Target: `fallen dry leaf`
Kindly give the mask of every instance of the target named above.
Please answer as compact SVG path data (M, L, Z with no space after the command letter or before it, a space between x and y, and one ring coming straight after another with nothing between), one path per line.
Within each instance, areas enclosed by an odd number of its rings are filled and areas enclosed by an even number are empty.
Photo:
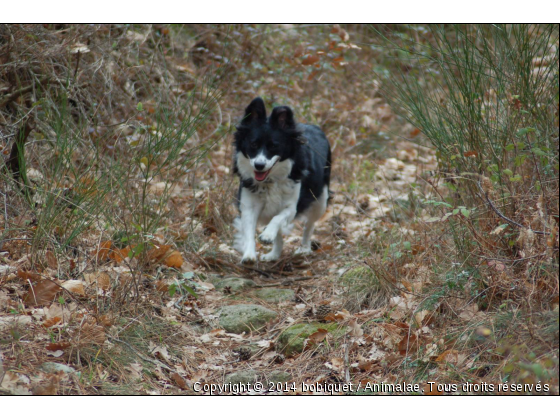
M47 250L45 255L49 268L53 269L54 270L58 269L58 262L55 255L54 254L51 250Z
M148 251L147 255L147 259L149 262L156 263L160 262L166 255L172 246L168 245L154 245L154 247Z
M95 319L88 319L88 321L84 323L81 329L79 330L77 338L77 345L80 347L85 347L91 345L100 345L104 344L106 337L103 327L95 324Z
M309 55L303 59L302 62L303 65L311 65L317 63L320 59L321 58L317 55Z
M35 395L57 395L58 387L54 382L47 385L41 386L37 386L32 389L32 394Z
M167 293L169 290L169 284L162 280L158 280L156 283L156 290L161 293Z
M169 354L167 348L163 346L155 346L151 351L152 354L158 358L166 362L169 362Z
M374 362L376 363L384 359L386 355L385 351L381 349L374 343L368 353L367 357L370 362Z
M125 369L131 373L129 376L131 380L138 381L142 379L142 375L143 367L140 363L132 363L127 366L126 367Z
M187 382L176 372L171 375L171 378L173 381L180 389L185 390L189 389Z
M409 354L418 350L420 344L418 338L415 334L409 335L408 334L399 342L398 346L399 352L402 356L403 355Z
M58 318L62 320L66 319L67 321L71 316L71 311L67 308L63 306L56 302L55 302L47 308L44 312L47 320L53 319L54 318Z
M446 350L435 359L436 362L441 363L448 363L452 364L456 366L460 365L466 360L466 356L460 353L456 350Z
M64 353L65 352L61 350L51 351L48 350L46 351L47 355L58 358L59 357L61 357Z
M468 321L472 319L477 313L479 308L478 309L478 304L474 303L473 304L468 306L459 314L459 318L464 319L462 320Z
M43 327L48 328L50 328L56 325L62 321L62 318L58 317L54 317L49 319L43 323Z
M39 281L43 279L43 278L40 274L21 270L18 270L17 275L20 279L24 280Z
M183 263L183 259L181 255L178 251L173 251L170 255L165 258L164 263L167 266L173 268L179 268L181 267Z
M310 346L317 344L321 342L325 339L328 334L328 330L320 328L319 327L318 331L312 334L308 337L307 342L306 349Z
M76 295L81 296L85 296L85 292L83 282L80 280L68 280L61 283L60 286L70 292Z
M24 375L20 374L10 371L6 371L1 382L0 386L4 389L8 390L11 394L16 395L31 395L31 392L28 387L30 383L29 379Z
M101 243L95 253L99 261L105 261L108 259L111 252L112 246L112 241L104 241L106 242L101 242Z
M51 343L47 344L45 348L50 351L54 351L63 350L71 346L72 345L68 342L59 342L55 343Z
M109 315L105 314L107 315L102 315L98 317L98 323L103 326L105 327L109 327L113 325L115 320L113 316Z
M109 255L109 259L110 259L118 263L119 263L125 260L124 259L128 258L129 254L131 253L132 249L130 246L128 246L122 249L116 249L112 251Z
M105 291L109 290L111 283L111 279L108 273L104 272L96 272L92 273L88 273L84 274L84 279L87 285L91 286L95 285L98 288Z
M333 370L340 372L343 372L344 370L344 361L342 358L338 357L333 357L335 358L331 359L331 363Z
M367 373L372 371L375 365L376 368L378 365L379 364L375 361L363 361L358 364L358 370L361 372L365 372Z
M352 319L349 323L350 333L351 336L357 338L361 338L364 334L362 329L358 324L356 319Z
M58 284L51 280L45 279L40 279L34 286L30 286L29 290L24 297L24 303L29 306L33 306L46 305L52 303L55 297L62 289Z
M416 322L419 326L423 325L423 322L426 317L432 313L428 310L422 310L420 311L419 311L414 314L414 318Z

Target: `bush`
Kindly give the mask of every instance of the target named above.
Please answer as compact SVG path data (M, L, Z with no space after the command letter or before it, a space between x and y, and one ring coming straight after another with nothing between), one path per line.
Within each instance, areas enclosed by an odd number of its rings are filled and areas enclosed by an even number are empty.
M557 239L558 225L558 176L559 166L558 143L559 136L558 121L558 25L433 25L428 27L404 27L386 34L379 27L376 32L383 40L383 46L391 57L408 60L385 79L385 93L392 105L402 116L419 129L436 150L441 177L450 192L442 204L453 209L451 215L461 214L460 223L470 235L455 235L456 249L464 256L475 250L489 257L505 258L510 262L531 271L530 277L544 280L547 293L558 293L558 285L550 265L558 267ZM449 218L452 231L458 230L457 222Z
M415 141L430 143L437 153L438 170L432 178L425 177L428 191L411 186L411 197L419 204L413 216L414 230L421 233L407 254L390 253L372 266L375 272L391 272L403 275L401 282L422 299L417 311L432 310L434 325L443 325L457 344L492 365L497 361L487 354L493 347L504 360L497 369L508 378L526 381L548 380L554 373L558 355L551 330L558 326L558 216L559 128L558 51L559 37L557 25L434 25L429 27L407 26L373 28L380 45L373 46L384 52L391 69L382 73L385 96L395 110L422 133ZM519 318L505 326L495 326L502 334L490 340L479 331L486 325L493 325L506 314L513 313ZM389 251L400 239L389 234L382 245ZM427 281L418 281L426 265L433 274ZM467 311L468 305L475 305L472 314Z

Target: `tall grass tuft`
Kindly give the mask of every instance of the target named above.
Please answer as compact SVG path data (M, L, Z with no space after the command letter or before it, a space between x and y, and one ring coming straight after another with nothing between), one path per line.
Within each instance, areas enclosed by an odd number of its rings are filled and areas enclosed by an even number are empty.
M457 172L473 172L490 176L493 182L499 185L502 193L513 195L533 188L535 193L555 187L549 183L558 177L558 29L556 25L533 26L529 25L479 25L469 26L429 26L423 35L429 42L419 43L411 36L402 36L397 41L384 37L399 55L408 57L409 63L392 81L391 102L407 119L421 130L437 149L442 165Z
M406 61L386 78L385 91L393 107L405 118L420 130L436 149L440 169L453 193L449 199L452 205L475 210L475 214L465 211L465 216L476 219L498 218L510 230L497 247L512 257L521 246L516 239L523 234L536 235L541 239L541 252L553 243L558 221L558 177L559 165L558 142L558 103L559 99L558 82L559 37L557 25L433 25L426 27L401 27L399 31L384 32L380 27L375 29L387 54ZM526 257L530 250L520 254Z
M415 139L432 144L438 159L438 169L435 180L430 180L430 199L418 198L418 211L413 215L417 230L421 230L427 240L406 258L385 259L394 270L428 267L429 280L421 291L423 299L417 310L450 307L460 310L473 303L481 312L477 322L493 323L492 314L499 318L521 313L521 320L511 327L516 332L495 338L501 355L515 367L503 372L516 380L548 380L553 369L544 374L525 371L519 360L528 360L536 354L544 360L557 357L557 346L547 330L549 324L538 321L541 314L550 314L557 324L558 267L559 169L559 34L557 25L418 25L410 26L374 27L375 48L381 52L389 70L375 75L382 78L385 96L399 115L419 129L423 135ZM469 324L456 319L440 321L462 333L476 329L474 320ZM531 341L521 333L526 327L531 331ZM527 349L519 350L519 342L526 343ZM468 351L481 351L473 346Z

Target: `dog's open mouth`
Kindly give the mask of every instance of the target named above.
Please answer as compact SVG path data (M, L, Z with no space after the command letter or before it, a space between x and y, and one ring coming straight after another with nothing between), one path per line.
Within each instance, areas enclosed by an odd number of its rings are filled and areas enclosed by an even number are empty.
M262 171L264 172L258 171L254 171L254 175L256 180L259 181L264 181L267 177L270 172L270 170L266 171Z

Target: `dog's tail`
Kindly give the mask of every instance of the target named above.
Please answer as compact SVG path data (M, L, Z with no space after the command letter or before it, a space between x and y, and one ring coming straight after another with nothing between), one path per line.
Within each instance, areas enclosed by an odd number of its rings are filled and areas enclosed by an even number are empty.
M240 217L236 217L233 222L233 226L235 231L234 233L234 237L233 248L242 254L244 249L243 245L243 241L242 228L241 219Z

